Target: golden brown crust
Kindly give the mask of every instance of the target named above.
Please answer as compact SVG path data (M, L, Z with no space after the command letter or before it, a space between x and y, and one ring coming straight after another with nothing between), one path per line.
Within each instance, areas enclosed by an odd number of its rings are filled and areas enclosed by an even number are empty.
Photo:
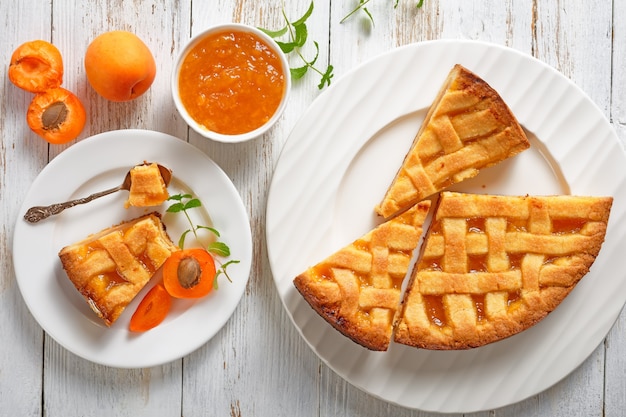
M168 236L158 213L151 213L106 229L83 240L63 248L59 253L59 257L69 279L83 296L94 312L109 326L116 320L125 308L149 281L153 275L162 265L172 252L178 250Z
M131 185L127 202L125 204L126 209L131 206L138 207L149 207L159 205L166 201L169 196L165 182L156 163L149 163L151 164L138 165L132 168L130 172L131 176Z
M407 288L400 317L395 329L394 341L400 343L427 349L464 349L481 346L513 335L534 325L557 307L588 271L598 254L604 239L612 202L611 197L583 197L569 196L519 197L477 195L443 192L416 268Z
M422 232L422 226L430 207L430 200L416 205L401 215L380 225L360 238L305 271L294 279L294 285L314 310L337 330L357 343L371 350L386 350L391 339L392 327L398 309L402 282L408 272L412 257Z
M446 187L477 175L480 169L486 168L513 156L530 147L529 143L523 130L506 104L495 90L475 74L457 64L451 71L433 103L400 168L381 202L374 210L380 215L388 218Z

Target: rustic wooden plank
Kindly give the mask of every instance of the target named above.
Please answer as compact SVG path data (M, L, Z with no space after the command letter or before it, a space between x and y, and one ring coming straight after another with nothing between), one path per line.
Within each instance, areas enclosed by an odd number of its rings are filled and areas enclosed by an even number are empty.
M605 341L606 354L605 361L605 373L604 412L606 416L615 416L622 415L626 409L626 310L623 310L616 323ZM626 145L626 73L624 65L626 61L626 31L621 23L626 16L626 2L614 2L613 7L612 31L613 51L611 71L612 87L610 105L610 118L622 143Z
M32 133L25 122L26 111L33 95L18 88L11 83L6 75L12 52L22 43L36 39L51 40L51 8L49 3L39 2L33 3L19 2L8 7L0 6L0 25L3 29L3 35L0 41L0 54L4 69L0 90L0 129L2 133L0 144L0 228L0 312L0 334L4 335L0 351L0 415L38 416L42 414L43 331L30 314L18 288L13 268L12 253L14 226L20 215L21 204L33 180L46 163L48 148L47 143ZM26 16L36 21L38 25L23 25Z

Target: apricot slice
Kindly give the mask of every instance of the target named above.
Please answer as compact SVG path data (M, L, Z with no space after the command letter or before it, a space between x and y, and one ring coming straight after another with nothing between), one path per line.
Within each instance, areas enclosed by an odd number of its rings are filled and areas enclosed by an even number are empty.
M49 89L56 88L62 84L63 74L63 63L61 54L57 48L49 42L42 40L33 40L25 43L19 46L12 54L8 73L9 80L18 87L30 92L37 93L43 92Z
M42 93L37 93L31 102L27 111L27 122L30 128L37 134L50 143L55 144L61 144L66 143L76 138L80 134L84 127L86 120L86 113L82 103L77 96L64 88L58 87L46 91Z

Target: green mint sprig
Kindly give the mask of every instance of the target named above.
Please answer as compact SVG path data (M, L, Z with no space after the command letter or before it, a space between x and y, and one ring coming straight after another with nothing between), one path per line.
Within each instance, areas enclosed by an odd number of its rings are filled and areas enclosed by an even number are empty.
M357 6L345 16L341 19L340 23L343 23L356 13L362 10L366 14L370 21L374 24L374 20L372 15L366 6L371 0L360 0ZM420 8L423 6L424 0L419 0L415 8ZM394 0L394 10L398 5L400 0Z
M201 201L190 194L177 194L169 197L167 201L175 201L167 208L166 212L173 213L183 213L188 221L190 228L185 230L181 235L178 242L178 247L184 248L186 236L191 232L199 242L198 231L202 230L206 230L212 233L217 237L221 237L219 231L212 227L201 225L195 225L189 215L188 210L202 206ZM226 257L230 256L230 248L226 243L219 241L213 241L207 245L206 250L215 255L222 257ZM217 279L220 274L224 274L229 282L233 282L227 272L227 266L241 262L238 260L231 260L224 263L217 259L216 260L219 265L216 273L213 285L216 290L218 287Z
M319 56L319 44L315 41L313 41L316 51L315 56L309 60L303 56L301 49L306 43L308 39L308 31L306 22L313 12L314 6L314 1L311 1L310 5L304 15L295 21L290 21L285 12L284 1L282 8L282 14L285 24L280 30L270 30L263 28L258 28L275 40L281 49L285 54L295 53L305 65L298 67L290 68L290 73L293 80L301 79L310 70L319 74L321 78L317 88L320 90L331 84L331 80L333 76L333 67L330 63L325 70L321 70L315 65ZM288 33L288 41L283 41L277 40Z

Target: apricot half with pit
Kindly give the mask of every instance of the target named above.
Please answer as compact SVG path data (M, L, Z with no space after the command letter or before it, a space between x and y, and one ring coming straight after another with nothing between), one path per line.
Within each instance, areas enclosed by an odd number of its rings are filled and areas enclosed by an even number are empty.
M153 82L156 74L156 63L150 50L142 40L133 33L121 30L103 33L94 39L87 48L84 62L87 79L96 92L103 97L111 101L120 102L132 100L140 96L147 91Z
M61 144L66 143L78 137L84 127L86 120L86 112L80 100L71 92L63 88L59 87L50 89L42 93L37 93L29 105L27 112L27 122L30 128L37 134L50 143L55 144Z

